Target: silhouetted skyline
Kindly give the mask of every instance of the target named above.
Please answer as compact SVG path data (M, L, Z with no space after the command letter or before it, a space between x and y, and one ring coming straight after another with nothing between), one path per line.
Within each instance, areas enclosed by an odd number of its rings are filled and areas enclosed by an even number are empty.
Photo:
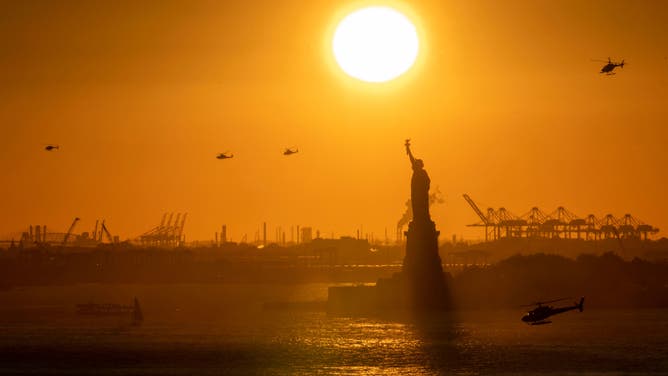
M453 234L479 239L483 234L465 225L479 220L459 196L467 192L484 206L503 206L519 213L534 206L549 209L563 205L581 216L630 213L661 229L668 229L666 179L662 173L668 160L665 150L668 91L668 3L652 1L531 1L446 3L428 0L410 2L410 12L422 36L419 63L400 80L377 86L358 83L335 68L327 35L346 4L322 1L255 2L240 4L168 1L158 2L5 2L0 7L0 32L4 46L0 54L0 167L6 174L0 189L3 211L0 221L0 235L24 230L29 224L45 224L55 231L65 231L75 216L89 223L104 217L111 229L123 239L143 234L164 211L189 212L188 239L211 239L222 224L228 224L233 238L252 237L262 223L316 226L323 234L352 235L361 227L377 236L393 230L409 196L408 171L392 168L406 162L396 146L409 136L429 165L432 187L440 186L446 203L432 207L432 216L447 239ZM621 72L612 77L599 74L602 65L591 58L628 62ZM288 159L281 154L286 146L299 145L300 154ZM235 157L222 163L213 156L232 149ZM61 149L45 152L48 144L59 145Z

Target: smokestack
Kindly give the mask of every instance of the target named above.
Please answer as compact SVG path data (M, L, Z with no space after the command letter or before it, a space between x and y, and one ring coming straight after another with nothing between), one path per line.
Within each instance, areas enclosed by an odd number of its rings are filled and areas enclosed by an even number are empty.
M40 225L36 225L35 228L35 240L36 242L40 242L41 240L41 227Z
M219 245L218 240L218 232L215 232L215 236L214 245L217 246Z
M227 230L226 225L224 225L222 226L221 239L221 243L227 243Z
M46 242L47 228L47 227L45 224L43 227L43 240L41 241Z
M297 225L297 244L301 243L300 242L300 227L301 226Z
M263 245L266 246L267 244L267 227L266 222L263 222Z
M402 229L407 224L412 220L413 213L412 212L412 203L410 199L405 202L406 209L404 213L397 223L397 242L403 241ZM437 187L434 192L429 194L428 203L429 207L435 204L445 203L443 197L438 187Z
M33 240L33 227L31 224L29 227L29 241L32 242Z

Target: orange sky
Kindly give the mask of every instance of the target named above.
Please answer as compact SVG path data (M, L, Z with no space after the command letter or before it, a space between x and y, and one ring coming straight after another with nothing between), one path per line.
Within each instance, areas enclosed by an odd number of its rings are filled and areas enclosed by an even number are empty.
M381 238L386 227L391 237L409 195L410 167L403 148L404 138L412 138L416 157L423 159L433 183L447 199L431 211L444 240L456 233L472 240L483 233L464 226L478 220L460 195L466 192L485 206L503 206L520 215L536 205L549 212L561 204L581 216L631 213L666 232L668 225L665 169L668 163L668 1L413 1L406 4L423 36L420 64L396 82L375 87L346 77L333 66L326 39L339 12L361 2L288 0L240 2L197 1L3 2L0 7L0 170L5 173L0 189L0 239L25 229L30 224L47 224L52 231L65 231L74 216L83 218L76 231L91 231L96 218L105 218L110 231L123 239L135 237L155 226L165 211L188 212L187 239L209 239L226 223L233 241L247 233L250 241L263 221L267 221L273 236L273 226L312 225L326 235L352 235L359 226ZM602 64L589 61L609 57L629 63L614 78L598 75ZM287 158L280 154L286 146L298 146L301 153ZM235 154L234 160L215 160L216 153L228 150ZM47 143L61 144L62 151L48 153L42 150Z

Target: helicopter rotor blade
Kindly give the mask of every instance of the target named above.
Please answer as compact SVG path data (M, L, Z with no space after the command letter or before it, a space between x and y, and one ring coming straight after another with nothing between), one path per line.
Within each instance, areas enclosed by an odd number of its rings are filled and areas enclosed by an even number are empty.
M561 298L544 302L541 303L544 304L556 302L570 299L575 299L572 297L563 297L565 298Z
M564 297L566 298L562 298L553 300L545 301L541 301L535 302L531 304L524 305L521 307L533 306L551 303L565 300L572 299L574 298L572 297Z
M606 60L596 59L590 59L590 61L595 62L609 63L610 62Z

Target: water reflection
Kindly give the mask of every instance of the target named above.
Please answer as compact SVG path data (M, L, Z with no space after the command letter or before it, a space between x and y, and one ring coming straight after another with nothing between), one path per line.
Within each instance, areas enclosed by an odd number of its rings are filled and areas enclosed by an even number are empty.
M419 344L417 349L420 359L424 362L426 370L432 374L443 373L447 371L457 371L462 363L462 359L464 355L461 343L465 340L466 334L462 331L462 326L458 324L458 319L455 312L450 311L448 312L436 312L430 313L424 312L411 314L408 318L409 319L407 328L412 334Z
M156 286L82 286L22 289L0 294L5 305L0 310L0 372L15 373L33 369L35 374L61 373L76 374L121 374L119 367L130 373L190 375L195 374L332 374L337 375L360 374L535 374L549 372L554 374L621 373L665 374L668 369L668 310L607 311L590 310L581 315L562 315L554 325L531 327L519 322L520 311L481 311L403 316L390 314L372 317L336 317L322 312L262 311L262 302L297 296L308 301L321 292L320 287L301 291L283 286ZM146 320L143 326L120 330L117 321L83 321L74 312L74 304L93 296L115 296L112 294L139 295L144 303Z

